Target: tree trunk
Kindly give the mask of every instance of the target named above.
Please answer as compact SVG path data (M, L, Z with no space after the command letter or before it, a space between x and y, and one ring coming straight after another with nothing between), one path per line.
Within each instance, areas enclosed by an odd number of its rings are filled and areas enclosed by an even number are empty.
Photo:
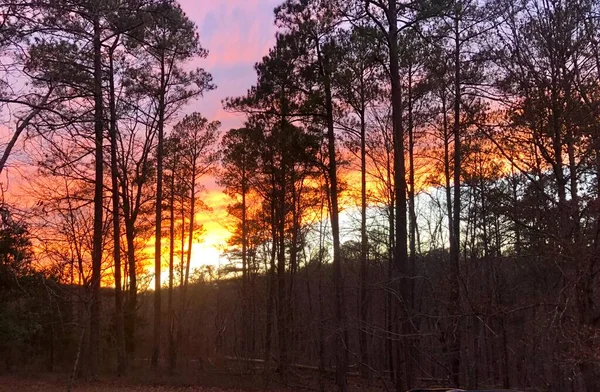
M187 301L189 285L189 281L194 234L195 216L196 170L196 157L194 157L191 162L192 172L191 176L190 203L188 235L187 239L188 243L187 254L185 260L185 274L182 278L181 303L179 320L178 339L178 343L182 348L183 328L184 328L188 302ZM184 245L184 237L182 237L182 261L183 263ZM182 228L184 224L184 221L182 221Z
M186 238L185 227L186 220L185 211L185 195L183 191L180 195L181 199L180 204L181 230L180 241L181 239L180 247L181 247L179 256L180 260L179 273L180 282L179 287L179 314L182 315L185 313L185 307L186 307L184 291L185 287L185 270L186 262L185 242ZM180 317L177 324L176 343L179 352L183 357L183 328L184 326Z
M122 294L121 281L121 251L120 240L121 234L119 208L119 190L118 177L117 154L117 124L115 95L113 58L114 50L118 42L118 37L111 48L109 56L109 79L110 131L111 175L112 197L113 221L113 243L115 298L115 321L117 348L117 374L121 375L125 373L127 364L126 363L124 336L124 324Z
M254 325L249 322L249 300L248 283L249 269L247 255L247 210L246 199L247 189L246 171L244 166L242 169L242 188L241 193L242 199L241 212L242 250L242 288L241 292L242 314L242 351L245 357L249 354L250 344L249 340L253 333Z
M359 341L359 354L361 377L371 380L370 362L366 330L369 306L367 297L368 267L368 242L366 226L367 225L366 170L366 128L364 98L364 93L361 98L362 104L360 115L360 120L361 132L360 136L361 150L361 236L359 280L359 329L358 333Z
M449 131L447 109L445 92L442 92L442 105L443 121L442 125L443 129L444 145L444 159L443 163L444 167L444 186L446 202L446 210L448 222L448 232L450 245L453 243L453 216L451 179L450 166L451 168L450 153L450 135Z
M154 303L153 342L151 365L154 370L158 367L160 356L161 330L161 280L162 258L161 242L162 236L162 212L163 160L164 138L165 106L165 67L163 61L161 67L160 94L158 108L158 138L156 163L157 167L156 202L156 209L155 214L156 218L155 237L155 274L154 278L155 282Z
M170 221L169 232L169 264L168 309L168 333L169 331L168 342L169 370L170 374L174 374L176 368L177 358L177 353L175 341L175 316L173 304L174 278L174 257L175 251L174 247L175 241L175 213L174 209L175 195L175 171L176 163L173 163L173 166L171 174L171 184L169 206Z
M454 31L455 44L454 63L455 78L454 83L454 122L453 126L454 146L453 179L453 208L452 233L450 245L450 249L452 276L451 304L454 304L452 313L456 318L456 322L460 324L459 314L460 308L460 223L461 199L461 151L460 128L461 75L460 70L460 46L459 15L460 9L455 16ZM461 340L461 330L460 325L456 328L456 335L452 343L451 351L452 359L451 363L452 381L456 387L460 387L460 362Z
M276 310L277 314L277 326L279 342L279 369L282 380L286 376L288 364L288 327L287 322L288 318L287 313L289 310L286 292L285 257L285 228L287 211L286 206L286 194L287 188L286 184L287 166L286 156L282 155L280 164L279 175L279 189L276 188L277 184L273 183L274 199L276 201L275 210L275 220L277 227L277 302ZM277 137L277 142L282 151L285 144L285 133L287 130L287 121L286 119L287 111L286 88L282 86L280 92L281 117ZM277 180L274 175L273 180Z
M100 358L100 298L101 268L103 252L103 134L104 127L103 122L102 66L101 57L101 32L99 15L95 14L93 22L94 79L94 119L95 141L95 172L94 205L93 246L90 315L90 336L89 357L90 373L93 379L98 377Z
M189 282L189 275L190 273L193 241L195 229L195 206L196 196L195 198L196 190L196 163L195 158L192 163L192 176L191 174L192 183L191 181L190 207L188 239L187 257L186 266L185 276L185 280L183 288L183 300L186 301L187 297L187 293Z
M288 306L286 292L285 259L285 186L285 175L282 176L278 198L277 215L276 213L277 231L278 233L277 238L278 242L277 249L277 305L276 309L277 313L277 326L279 347L279 370L282 378L286 376L288 361L287 354L287 318ZM282 172L285 170L282 167Z
M272 191L273 189L271 204L271 250L268 277L268 293L266 315L265 355L265 370L268 370L271 359L272 352L273 316L273 311L275 299L275 263L277 248L277 233L275 221L276 212L274 191L275 187L273 178L272 183Z
M409 181L410 185L408 198L409 216L409 246L410 250L409 263L409 277L414 277L416 274L416 250L417 228L415 205L415 175L414 148L415 144L414 137L413 110L413 91L412 84L413 72L411 63L408 70L408 89L407 93L408 103L408 121L409 151ZM407 373L413 376L413 361L417 359L417 354L415 338L410 339L407 354L413 359L407 361ZM410 291L408 301L411 311L415 308L415 279L410 279L408 283ZM408 322L408 329L413 336L417 337L416 322L412 320Z
M336 359L336 382L339 391L344 392L348 391L347 375L348 363L348 332L346 323L343 272L342 267L339 220L338 189L335 135L334 131L333 102L328 59L322 55L317 43L317 49L321 76L323 78L325 94L325 104L327 128L328 161L328 172L330 184L329 191L331 206L330 216L333 244L333 273L335 305L335 322L336 328L335 337L332 341L334 345L334 351Z
M288 297L287 326L288 324L291 351L295 352L297 340L297 331L295 327L295 307L296 303L295 294L295 279L298 267L298 255L299 249L298 245L300 228L300 215L303 213L300 211L301 189L301 184L300 189L296 188L296 172L294 167L291 167L291 174L292 210L292 228L290 246L290 257L289 280Z
M397 312L392 312L398 319L393 322L395 326L392 332L404 334L409 326L407 318L409 314L408 303L410 296L410 284L408 280L408 243L407 218L406 171L404 157L404 138L402 98L402 89L399 71L398 24L397 5L396 0L388 0L387 18L389 22L389 33L388 38L390 61L391 96L394 144L394 184L396 208L393 280L394 284L394 289L398 294L401 301L394 302ZM409 358L406 340L395 340L396 349L393 351L397 353L396 362L396 391L401 392L411 388L412 381L412 375L407 372L407 362Z
M126 204L124 199L124 214L126 217L125 224L127 248L127 257L129 280L129 289L124 318L125 348L127 356L127 360L129 364L133 364L135 351L135 336L137 313L137 279L135 255L135 237L134 224L128 217L129 215L126 209Z

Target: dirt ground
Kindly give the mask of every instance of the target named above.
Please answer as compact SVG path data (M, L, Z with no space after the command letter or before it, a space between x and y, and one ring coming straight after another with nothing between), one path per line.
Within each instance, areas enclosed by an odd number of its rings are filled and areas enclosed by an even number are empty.
M101 377L96 381L91 381L80 378L74 381L72 391L77 392L192 392L278 392L311 391L315 392L336 390L333 378L320 382L310 374L299 374L289 376L284 386L278 376L274 375L268 381L262 374L254 373L238 373L215 369L208 371L199 371L171 376L161 373L153 373L145 370L130 373L127 377L120 378L112 376ZM38 373L21 371L17 373L0 373L0 392L38 392L67 392L70 377L68 373ZM381 385L374 385L368 386L358 384L358 378L349 378L349 389L353 392L372 392L384 390Z
M142 385L130 385L119 383L103 381L97 382L76 382L72 390L82 392L98 392L102 391L127 392L141 391L170 392L181 391L224 392L224 389L215 388L193 387L162 386ZM14 377L0 376L0 392L40 391L49 392L63 392L67 391L67 381L63 380L32 380Z
M102 379L98 381L75 380L72 390L74 392L140 392L144 391L153 392L224 392L251 391L288 392L295 389L276 387L265 389L263 384L258 388L244 386L240 387L225 386L225 387L183 385L173 385L173 383L161 384L156 384L151 380L145 381L134 380ZM66 375L61 376L55 375L0 375L0 392L38 392L63 392L67 391L69 379ZM226 385L229 380L223 380Z

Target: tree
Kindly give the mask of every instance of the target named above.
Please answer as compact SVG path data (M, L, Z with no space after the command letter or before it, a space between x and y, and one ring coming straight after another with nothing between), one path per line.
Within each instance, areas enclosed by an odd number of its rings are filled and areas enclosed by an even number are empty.
M389 74L391 89L391 100L394 150L394 176L395 210L394 268L394 281L398 282L398 289L401 297L400 314L396 315L402 320L399 326L395 324L393 333L398 333L401 327L403 334L407 334L409 326L407 302L410 297L410 284L405 280L401 285L399 280L409 278L406 176L404 143L405 137L405 129L403 121L403 109L402 87L400 71L400 60L399 35L402 31L412 28L421 21L431 17L435 11L431 4L423 2L408 5L398 4L397 0L377 1L367 0L364 4L364 11L377 26L385 38L384 42L388 48ZM412 384L412 375L407 367L410 360L407 349L407 342L404 342L402 351L399 345L395 350L396 362L395 369L396 391L409 389Z
M335 296L336 340L335 344L336 362L336 381L340 392L348 389L346 376L348 365L348 337L347 324L345 319L344 288L340 245L339 211L338 196L339 190L334 115L333 88L333 66L336 54L335 47L332 42L336 26L339 21L339 11L335 3L306 2L289 0L275 10L276 20L281 26L289 31L289 39L296 40L304 51L302 54L311 68L311 79L307 80L322 88L323 95L311 97L317 101L320 120L326 128L328 191L331 206L330 213L333 247L333 279L335 287Z
M351 107L354 115L358 117L360 154L361 190L360 204L361 212L360 234L361 232L359 295L359 360L361 364L361 375L367 378L371 377L366 329L368 313L368 295L367 291L368 269L367 205L367 112L369 105L375 101L380 92L379 79L380 75L381 53L377 44L373 39L374 34L373 27L364 23L347 32L340 32L339 43L340 49L343 55L335 77L335 90L338 98L342 103ZM352 116L349 120L352 127Z
M119 43L119 37L116 37L109 50L109 67L108 71L109 85L109 108L110 124L109 128L110 152L111 191L112 205L113 235L114 280L115 288L115 323L117 339L117 373L120 375L126 371L127 366L125 352L124 321L122 293L121 238L121 228L120 209L118 160L117 153L118 146L117 137L117 115L116 102L114 57L116 48Z
M501 2L496 5L504 11L506 29L498 29L495 36L498 42L506 43L506 49L493 52L497 68L501 72L496 83L507 110L505 122L515 132L511 135L500 128L490 136L502 153L528 180L528 202L538 199L539 209L549 214L537 219L528 226L551 244L549 248L538 243L537 252L545 261L556 260L562 271L559 292L569 286L571 282L586 282L569 287L580 287L571 293L554 297L557 303L574 300L578 303L580 325L590 325L591 320L582 314L598 314L589 298L595 296L586 288L594 278L588 273L596 264L595 258L573 256L573 249L579 249L585 224L581 221L583 200L587 198L582 170L595 154L595 144L587 144L587 135L596 135L597 131L587 123L597 117L597 111L588 98L593 95L583 75L594 75L598 64L594 58L597 29L589 20L595 6L588 2L562 2L554 1L546 3L533 1L521 3L523 8L509 7ZM586 359L581 358L578 365L587 388L591 390L597 388L597 369ZM559 389L562 384L558 362L553 362L556 370L552 383ZM554 338L557 343L565 336L557 332ZM515 221L522 223L515 215Z
M70 2L60 5L48 4L45 8L45 20L51 30L57 33L63 32L90 44L89 48L81 48L56 34L56 39L49 42L41 41L31 48L32 68L37 68L46 79L59 79L75 87L72 91L79 96L90 99L90 105L93 109L90 122L94 124L94 199L94 223L91 289L90 293L89 368L92 377L97 376L99 365L100 304L99 299L103 245L103 177L104 101L102 85L103 77L102 54L102 31L104 27L100 24L106 9L97 5L93 6L76 2ZM65 81L65 76L59 76L61 64L78 71ZM68 54L58 67L52 56L59 53ZM62 19L69 11L75 17L68 20ZM75 54L82 56L78 59L68 57Z
M217 121L209 122L197 112L186 116L174 126L170 137L178 141L171 146L182 148L179 152L173 155L178 155L179 161L177 166L186 172L171 172L172 177L179 176L183 181L183 188L189 201L189 220L187 251L187 257L185 265L185 276L180 283L181 293L181 309L179 317L179 337L183 327L187 305L187 295L189 283L191 261L194 241L197 237L198 228L195 222L196 208L199 193L202 189L199 183L201 179L214 171L218 159L217 148L218 129L221 123ZM185 220L182 218L182 233ZM171 359L170 363L174 363L175 359ZM175 233L170 233L172 239ZM181 337L178 344L182 344ZM170 355L175 355L173 350ZM171 221L173 225L173 215ZM182 234L182 243L184 239ZM182 254L184 248L182 245Z
M289 36L280 35L276 45L256 68L258 79L257 85L250 90L247 96L228 100L224 103L229 109L248 112L250 116L247 128L251 129L250 137L256 138L255 144L258 148L260 170L255 182L254 188L263 199L271 229L271 256L269 276L270 278L267 311L267 342L265 353L267 361L270 357L272 330L272 306L276 305L279 360L279 371L283 379L286 377L289 362L288 349L291 326L291 316L293 276L299 250L297 246L299 223L299 216L297 212L299 196L297 188L304 180L311 165L314 165L314 157L317 149L318 135L316 130L308 127L297 126L294 121L298 122L302 115L303 92L294 82L293 76L302 73L294 66L299 55L293 41ZM289 283L286 274L286 244L290 214L293 215L292 220L290 259L290 275Z
M0 107L16 114L14 120L10 121L10 128L14 126L14 130L0 157L0 175L6 166L12 151L23 132L32 124L42 111L52 111L57 102L61 100L60 96L55 93L61 82L28 72L27 65L29 59L27 55L18 55L22 50L26 52L27 42L30 37L35 35L40 26L33 21L40 13L39 9L26 1L12 1L0 6L0 14L2 18L0 25L0 53L4 57L0 62L0 66L2 70L0 74ZM24 89L16 89L11 80L17 75L30 82L30 88Z
M178 4L168 0L164 0L151 5L146 9L145 24L143 28L137 30L133 36L132 45L140 47L147 55L145 62L147 69L153 70L154 74L140 73L136 75L139 86L155 99L156 110L154 120L157 132L156 174L155 235L155 273L154 322L153 326L154 336L154 345L152 357L152 366L157 368L160 356L161 315L162 223L164 128L171 117L185 103L213 88L211 75L199 68L192 71L186 71L182 68L183 64L193 58L204 58L209 54L200 44L195 25L183 12Z
M34 258L33 245L30 238L31 234L23 220L11 206L3 203L0 208L0 335L2 339L0 343L0 355L3 359L7 371L13 371L23 364L27 363L28 357L39 353L31 346L30 341L37 341L46 355L48 368L52 370L54 359L52 350L54 341L54 329L50 326L58 321L55 315L56 308L47 291L56 289L55 280L48 272L37 271L34 267Z
M181 192L181 172L184 170L181 165L181 154L183 147L180 139L175 136L169 136L165 141L165 174L166 194L168 198L169 218L169 270L168 293L168 347L169 371L172 375L176 369L177 357L177 348L175 339L175 323L176 319L174 305L175 249L175 199L177 194ZM181 227L185 225L184 218L182 215ZM180 261L183 265L183 256ZM180 253L183 254L183 248Z
M251 326L242 330L246 332L242 338L242 352L247 353L252 345L251 341L255 332L249 328L255 327L249 321L250 304L249 281L250 268L248 255L249 235L249 214L248 201L250 197L252 181L258 168L258 163L254 156L259 150L255 144L257 139L251 136L252 130L245 128L229 130L223 137L221 143L221 162L222 168L219 174L219 184L225 187L225 191L236 203L232 208L234 216L240 220L240 232L242 271L242 288L241 292L242 308L242 326Z

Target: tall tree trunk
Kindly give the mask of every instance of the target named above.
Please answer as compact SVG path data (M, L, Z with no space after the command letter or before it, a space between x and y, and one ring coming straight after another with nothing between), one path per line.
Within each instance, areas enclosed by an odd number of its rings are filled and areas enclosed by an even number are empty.
M406 177L403 121L402 90L399 66L398 25L397 0L388 0L387 18L389 22L389 29L388 42L389 46L392 112L394 144L394 183L396 208L394 256L394 288L398 293L400 300L395 302L397 308L394 332L405 334L409 324L407 318L410 314L408 301L410 297L410 286L408 278L409 267L408 252ZM411 388L412 376L407 370L407 361L410 360L408 353L406 340L395 340L396 366L396 390L400 392Z
M385 324L387 332L387 337L385 342L387 359L387 366L391 376L392 380L396 380L395 371L396 373L396 367L394 361L394 354L393 354L395 345L394 338L392 314L392 298L393 296L390 290L385 290ZM388 209L389 211L388 224L389 228L388 249L388 260L386 274L387 281L390 285L393 280L394 260L395 228L395 196L393 190L390 188L390 197ZM388 161L387 173L388 183L393 189L393 184L391 176L392 170Z
M249 316L249 294L248 290L249 270L247 255L247 248L248 244L247 237L247 204L246 206L247 188L246 172L245 165L242 169L242 182L241 193L242 201L241 210L242 252L242 288L241 292L242 314L242 351L245 357L250 353L250 341L253 334L254 325L250 323Z
M162 258L161 244L162 234L162 212L163 160L164 138L165 106L165 99L166 81L164 60L161 61L160 92L158 107L158 138L156 163L157 167L156 202L156 206L155 214L156 218L155 237L155 274L154 278L155 282L154 303L153 342L151 365L154 369L158 368L160 356L161 330L161 321L162 317L161 310L161 280Z
M174 290L174 259L175 251L174 247L175 243L175 210L174 206L175 198L175 169L177 164L173 163L171 177L169 207L170 226L169 227L169 264L168 309L168 345L169 367L169 373L174 374L176 368L177 358L177 353L175 341L175 315L173 302Z
M283 173L279 191L276 217L277 227L277 284L277 326L279 347L279 370L282 378L286 376L288 362L287 343L287 319L288 305L286 293L285 256L285 176Z
M101 32L99 10L95 10L93 23L94 82L94 119L95 141L95 172L94 205L93 246L91 292L90 323L90 337L89 356L90 372L93 379L98 376L100 360L100 296L101 268L103 252L103 130L103 96L102 91Z
M318 345L317 349L318 353L319 383L320 391L325 392L326 367L325 362L325 321L323 300L322 279L323 272L322 271L324 251L325 251L323 228L323 212L326 202L322 196L320 201L319 238L318 269L317 271L318 275Z
M275 199L275 183L274 176L272 176L271 187L272 190L270 207L271 213L270 219L271 229L271 250L268 277L268 287L266 317L265 353L265 370L268 370L272 354L273 315L273 311L275 300L275 262L277 250L277 233L275 219L276 212Z
M135 241L135 223L137 218L142 189L140 183L135 200L128 192L128 183L127 168L123 164L121 175L121 198L125 229L125 236L127 248L126 252L128 279L128 294L126 299L124 317L124 341L128 366L133 366L134 362L135 346L135 339L137 316L137 277L136 264ZM136 203L137 207L131 204Z
M320 51L318 42L317 48L320 71L324 83L327 130L328 160L328 173L330 184L329 189L331 207L330 216L333 244L333 277L335 290L334 294L335 300L335 322L336 326L335 337L332 341L334 345L334 351L336 359L336 381L339 391L344 392L348 391L347 375L348 363L348 332L346 323L344 289L343 273L342 266L339 221L338 186L336 156L336 149L333 112L333 102L330 77L330 67L329 60Z
M299 246L298 246L300 227L300 209L301 189L296 188L296 173L295 169L292 165L291 173L292 211L292 228L290 246L290 260L289 277L288 300L287 323L289 331L291 352L294 352L296 348L297 335L297 331L295 327L295 307L296 303L295 294L295 279L298 267L298 258Z
M179 331L178 344L183 348L183 329L185 325L185 321L188 303L187 298L188 298L189 280L191 265L191 260L193 248L193 241L195 229L195 217L196 171L196 158L194 157L191 164L192 169L191 180L192 178L190 193L190 202L189 221L187 243L188 241L187 254L185 260L185 274L183 277L181 295L181 303L179 319ZM183 263L184 243L184 237L182 237L182 261Z
M461 151L460 128L461 77L460 68L460 46L459 13L462 11L457 9L454 21L454 37L455 41L454 64L454 121L453 126L454 146L453 179L453 209L452 232L450 248L452 279L451 302L453 306L452 312L456 319L456 323L460 323L459 315L460 307L460 230L461 194ZM456 387L460 387L461 326L456 327L456 334L452 344L451 352L452 358L451 365L452 381Z
M186 233L185 226L186 222L185 207L185 200L186 198L184 192L181 192L180 205L180 212L179 210L181 221L180 248L179 260L180 258L179 275L180 280L179 285L179 314L182 315L185 313L185 307L186 307L184 291L185 285L185 278L186 254L185 249ZM181 318L177 322L176 344L180 354L183 356L183 351L184 347L183 342L183 324Z
M408 103L408 126L409 148L409 181L410 185L408 197L409 217L409 242L410 254L409 258L410 262L410 272L413 277L415 275L416 261L416 247L417 227L415 207L415 198L416 194L415 189L415 173L414 150L415 145L414 136L413 109L413 94L412 81L413 75L412 64L410 64L408 72L408 89L407 93ZM411 287L410 299L411 307L414 307L414 281L412 278L410 283Z
M417 220L415 208L415 199L416 195L415 188L415 166L414 151L415 147L414 132L413 109L413 70L411 62L408 69L408 88L407 92L408 104L408 119L409 175L409 181L410 185L408 197L409 221L409 247L410 251L409 262L409 277L411 277L408 283L410 292L408 301L410 309L415 309L415 279L411 278L416 276L417 228ZM416 338L418 330L415 326L419 324L413 320L408 321L408 329L414 338L409 339L409 344L407 354L412 359L407 362L407 373L414 376L414 370L413 361L417 361Z
M194 235L195 229L195 213L196 191L196 160L194 159L192 163L191 187L190 202L190 211L188 239L187 257L186 266L184 287L183 298L185 302L187 299L187 293L189 282L189 277L191 265L191 261Z
M443 163L444 167L444 186L446 202L446 211L448 222L448 227L449 243L453 245L453 216L451 179L450 166L451 168L450 151L450 135L448 123L448 119L445 92L442 92L442 106L443 122L442 122L444 142L444 159Z
M286 206L286 194L287 188L286 184L287 166L287 158L284 153L281 158L279 173L279 190L274 186L278 185L273 182L274 198L276 200L275 211L275 221L277 225L278 244L277 249L277 305L276 309L277 315L277 326L279 342L279 369L281 378L285 378L287 372L288 362L288 327L287 322L288 318L287 313L289 310L286 292L285 257L285 228L287 211ZM280 100L281 110L280 127L277 136L277 141L280 150L284 150L287 127L287 99L285 86L282 86L280 92Z
M112 197L113 221L113 246L115 297L115 321L117 348L117 374L120 375L124 374L126 370L126 361L124 337L124 324L122 294L121 281L121 251L120 240L121 234L119 208L119 190L118 177L117 154L117 120L115 96L114 75L114 51L118 42L118 37L111 47L109 55L109 78L110 132L111 175Z
M372 376L370 370L370 362L366 330L369 306L367 297L368 267L368 242L366 224L367 226L367 208L366 165L366 126L364 101L364 88L362 88L363 81L361 78L361 102L360 121L361 131L360 135L361 151L361 241L360 256L359 279L359 350L360 368L361 376L370 380Z
M124 199L124 205L125 225L127 249L127 264L129 279L129 286L128 295L124 317L125 347L128 363L132 365L134 361L135 345L135 331L137 315L137 278L135 256L134 226L132 221L128 217L129 215L126 209L126 204Z

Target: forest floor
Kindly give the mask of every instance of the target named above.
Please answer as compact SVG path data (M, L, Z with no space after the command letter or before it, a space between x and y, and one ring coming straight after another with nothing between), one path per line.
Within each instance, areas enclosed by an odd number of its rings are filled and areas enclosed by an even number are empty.
M97 381L75 380L72 390L74 392L140 392L144 391L153 392L224 392L247 391L257 391L284 392L293 391L293 389L281 387L276 387L264 389L264 385L259 388L254 388L243 385L235 387L225 380L223 387L194 385L186 385L187 383L172 382L160 383L153 382L152 380L142 381L132 379L102 378ZM21 375L0 375L0 392L18 392L22 391L43 392L64 392L68 390L69 379L68 375L42 375L28 376L20 374Z
M155 392L189 392L193 391L202 392L282 392L305 391L320 391L321 387L312 380L297 380L286 385L274 380L266 384L263 376L251 375L239 375L222 372L217 372L210 374L202 374L192 378L178 376L172 377L147 374L138 374L124 378L110 377L102 377L96 381L90 381L83 379L76 379L73 384L72 392L140 392L144 391ZM69 375L65 373L20 373L0 374L0 392L16 392L25 391L64 392L68 390L69 380ZM350 391L382 390L379 388L366 388L350 383ZM336 389L332 381L328 381L322 390L328 391Z

